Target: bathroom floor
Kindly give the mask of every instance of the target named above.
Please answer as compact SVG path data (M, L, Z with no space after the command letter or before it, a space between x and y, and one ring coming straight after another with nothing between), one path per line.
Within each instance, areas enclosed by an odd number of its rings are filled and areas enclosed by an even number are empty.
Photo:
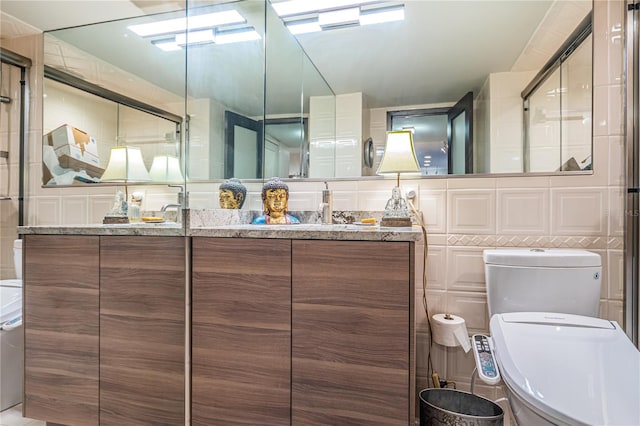
M22 403L15 406L0 412L0 426L45 426L45 422L37 420L30 419L22 417Z

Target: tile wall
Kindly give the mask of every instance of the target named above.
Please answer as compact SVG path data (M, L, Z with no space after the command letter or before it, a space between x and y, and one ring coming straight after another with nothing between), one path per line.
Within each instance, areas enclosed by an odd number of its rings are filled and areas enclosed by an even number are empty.
M601 254L604 270L600 309L602 317L623 322L623 193L624 175L623 94L624 0L595 0L594 5L594 110L593 115L594 155L594 174L581 176L439 178L401 181L403 191L414 189L428 229L427 300L431 314L447 312L463 316L471 333L489 331L482 257L482 249L497 247L570 247L588 249ZM29 224L66 224L99 222L112 203L114 189L109 187L93 188L90 193L84 188L52 189L40 188L41 82L34 79L42 65L36 63L31 75L31 104L29 142L29 184L27 206ZM358 181L331 181L335 210L381 210L390 196L394 180L365 179ZM434 345L431 351L434 365L440 376L457 383L458 388L468 389L473 365L472 356L457 348L447 349ZM417 261L416 310L418 390L427 385L428 328L422 305L421 261ZM294 182L290 183L290 210L315 210L320 202L322 182ZM195 208L213 208L217 206L217 186L212 184L189 185L191 206ZM144 209L155 210L164 203L176 201L175 193L167 192L165 187L148 186L141 189L146 192ZM15 39L6 47L31 58L40 58L37 38ZM250 184L246 209L260 209L260 185ZM492 399L502 394L500 389L478 385L476 389ZM375 128L376 118L371 115L371 128ZM421 247L417 252L418 260L424 251Z

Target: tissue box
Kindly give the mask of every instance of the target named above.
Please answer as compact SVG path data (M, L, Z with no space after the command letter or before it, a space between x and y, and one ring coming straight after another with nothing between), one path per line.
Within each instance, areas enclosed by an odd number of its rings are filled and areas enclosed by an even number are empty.
M100 166L96 140L85 132L66 124L59 127L45 135L48 144L52 146L62 167L75 170L85 170L87 174L93 177L101 177L104 171Z

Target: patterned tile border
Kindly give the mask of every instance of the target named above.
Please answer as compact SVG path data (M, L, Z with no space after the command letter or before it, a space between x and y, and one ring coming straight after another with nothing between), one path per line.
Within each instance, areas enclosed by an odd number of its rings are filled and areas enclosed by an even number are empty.
M539 248L565 248L588 249L624 249L624 239L620 237L588 236L510 236L450 234L446 236L447 245L452 246L491 247L505 247L524 248L528 247Z

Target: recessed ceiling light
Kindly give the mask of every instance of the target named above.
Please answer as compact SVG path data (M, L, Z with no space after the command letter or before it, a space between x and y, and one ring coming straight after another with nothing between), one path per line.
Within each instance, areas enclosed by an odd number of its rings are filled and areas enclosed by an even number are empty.
M191 30L230 24L247 22L236 10L228 10L228 11L178 18L150 23L128 26L129 29L141 37L147 37L162 34L177 33L186 31L187 29Z
M364 4L371 3L380 0L325 0L321 1L297 0L291 0L271 4L272 6L279 16L287 16L305 13L332 9Z
M341 25L352 23L357 23L359 19L360 15L360 10L357 6L353 8L341 9L333 11L321 12L318 16L318 22L321 27Z
M225 44L246 41L260 40L261 37L256 30L252 27L240 30L224 31L216 32L215 37L215 44Z
M196 31L192 31L185 33L180 33L175 35L175 43L179 45L193 44L210 43L214 42L214 34L213 30L209 29L207 30Z
M318 20L314 20L310 22L309 21L300 23L294 22L296 23L287 24L287 27L291 33L295 35L322 31L322 29L317 21Z
M369 12L362 11L360 15L359 20L360 25L369 25L381 23L397 21L401 21L405 19L404 5L388 8L376 9Z
M162 40L152 41L152 44L157 47L164 51L174 51L181 50L181 46L176 43L174 39L164 39Z

